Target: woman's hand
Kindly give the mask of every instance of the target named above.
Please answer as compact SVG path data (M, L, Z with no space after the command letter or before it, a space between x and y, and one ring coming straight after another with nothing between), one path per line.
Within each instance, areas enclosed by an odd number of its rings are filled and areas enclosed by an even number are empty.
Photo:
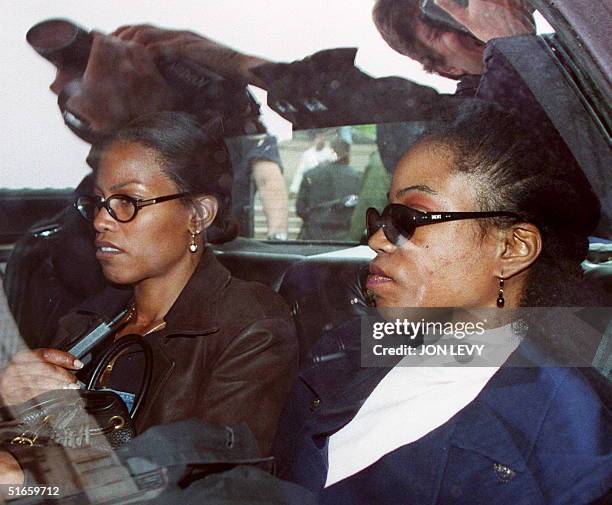
M0 485L21 485L24 481L24 473L16 460L10 453L2 451L0 454Z
M494 38L514 36L524 34L535 33L535 26L532 14L533 9L526 0L470 0L467 7L463 7L454 0L435 0L435 4L445 10L479 39L485 43Z
M69 370L80 370L84 365L71 354L56 349L42 348L34 350L23 351L16 354L6 368L0 372L0 395L5 404L11 405L21 403L45 392L56 389L79 389L77 378Z

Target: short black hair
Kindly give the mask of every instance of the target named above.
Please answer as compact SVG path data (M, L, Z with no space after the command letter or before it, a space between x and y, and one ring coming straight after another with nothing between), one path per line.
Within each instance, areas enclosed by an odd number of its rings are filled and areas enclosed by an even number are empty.
M162 166L162 170L176 185L179 191L188 193L193 197L211 195L217 198L219 206L216 218L208 232L208 240L217 244L229 241L236 237L238 229L237 223L231 215L232 165L228 150L222 136L223 130L219 121L214 121L201 125L195 116L184 112L166 111L141 116L115 131L99 144L95 145L89 159L93 164L95 170L103 152L112 144L135 142L152 149L156 154Z
M333 140L331 144L331 149L336 153L338 160L348 159L350 156L350 149L351 147L349 143L342 139L338 138Z
M542 143L538 135L523 127L519 118L494 104L476 101L463 104L454 120L440 123L421 138L419 142L433 142L449 148L453 155L453 169L469 175L476 186L480 211L507 211L520 215L520 220L536 225L542 236L542 252L530 268L527 287L520 305L527 306L567 306L596 305L600 303L599 294L586 287L582 279L581 263L588 253L588 238L594 231L600 219L600 203L587 178L574 158L553 142ZM518 221L513 218L496 218L479 221L484 234L490 226L505 227ZM589 293L593 293L595 297L589 301Z

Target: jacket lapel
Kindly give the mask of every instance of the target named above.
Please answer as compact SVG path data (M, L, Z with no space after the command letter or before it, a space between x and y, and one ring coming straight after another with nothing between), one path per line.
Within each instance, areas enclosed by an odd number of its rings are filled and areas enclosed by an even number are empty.
M335 330L333 334L335 338L322 342L312 360L315 364L301 373L299 378L316 394L320 405L309 420L309 430L314 436L322 434L328 435L336 432L351 420L376 386L391 369L382 367L361 367L360 319L356 319Z
M507 366L500 368L476 399L456 416L456 428L451 444L457 447L477 453L515 472L523 472L527 470L527 462L535 445L540 428L544 421L551 398L557 391L557 387L567 374L563 369L537 366L539 352L530 341L524 341L508 361L506 365L515 362L532 365L523 367Z
M201 259L194 273L169 311L165 318L167 325L165 329L158 332L159 338L181 335L183 336L208 334L218 331L218 310L219 300L224 289L230 282L231 274L216 258L212 250L206 246Z
M329 435L338 431L354 417L371 392L387 373L391 369L379 368L370 368L366 369L362 369L349 380L348 382L344 383L346 387L346 394L339 396L324 395L319 397L321 406L313 415L310 421L312 428L311 432L314 436L319 435Z
M224 288L230 282L231 276L228 270L223 267L215 257L213 251L207 247L204 251L202 258L191 278L165 317L166 327L160 331L144 337L150 339L154 353L153 358L154 365L152 381L144 408L137 418L140 426L144 425L151 408L166 383L176 370L176 362L165 350L170 338L180 336L192 337L208 335L219 331L217 320L218 302Z
M517 472L524 472L526 465L524 454L525 447L519 447L515 441L510 435L507 428L493 410L484 402L477 399L464 410L456 419L454 434L450 441L453 446L480 454L496 463L503 465Z

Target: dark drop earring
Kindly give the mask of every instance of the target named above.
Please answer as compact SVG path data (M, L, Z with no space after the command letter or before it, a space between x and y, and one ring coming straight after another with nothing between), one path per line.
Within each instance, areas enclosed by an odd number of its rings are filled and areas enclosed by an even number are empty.
M504 284L504 279L500 277L499 286L499 291L497 301L497 307L499 308L503 308L505 303L504 296L504 290L503 292Z

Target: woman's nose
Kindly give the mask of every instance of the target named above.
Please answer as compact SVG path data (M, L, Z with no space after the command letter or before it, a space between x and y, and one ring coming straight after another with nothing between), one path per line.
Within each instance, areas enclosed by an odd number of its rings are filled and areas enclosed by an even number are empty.
M389 241L384 233L382 226L378 231L371 235L368 241L369 247L378 253L383 252L389 253L394 251L396 247L393 243Z
M96 211L95 216L93 222L94 229L99 233L111 230L117 225L117 221L113 218L111 216L108 211L104 206L100 206Z

